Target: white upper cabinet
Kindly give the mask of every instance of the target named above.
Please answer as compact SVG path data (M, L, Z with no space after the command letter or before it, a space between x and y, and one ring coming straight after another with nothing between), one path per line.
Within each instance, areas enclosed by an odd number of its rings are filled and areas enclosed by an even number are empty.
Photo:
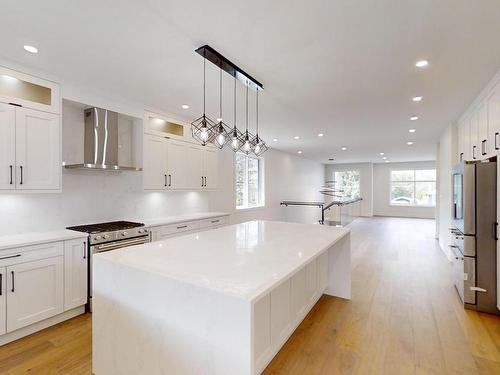
M188 181L188 175L190 172L187 167L188 153L188 144L185 142L171 140L166 141L167 149L167 188L170 189L184 189L189 188Z
M11 105L0 103L0 190L11 189L15 189L15 180L16 182L15 174L16 170L15 159L15 107Z
M480 159L487 157L489 148L491 142L488 141L488 112L487 103L485 100L479 107L477 116L478 128L478 144L479 148L478 152L479 158Z
M204 184L204 188L209 189L213 189L217 188L217 152L214 150L205 148L203 152L203 166Z
M146 134L144 135L143 170L143 186L145 190L161 190L166 188L167 184L167 164L166 139L156 136Z
M500 129L500 81L495 87L493 91L489 96L487 100L487 108L488 134L489 152L492 156L496 154L500 149L500 141L499 137Z
M56 114L60 114L60 97L59 84L19 72L0 66L0 102L9 103L19 106Z
M23 108L16 108L16 189L29 190L52 190L60 188L61 169L60 158L60 131L59 116L49 113Z
M205 147L189 142L173 139L169 139L155 135L144 134L143 175L143 186L145 190L198 190L215 189L217 186L217 150L212 147Z
M479 136L478 111L476 110L472 115L470 119L470 139L471 155L471 159L474 160L480 159L479 150Z
M59 86L55 83L14 71L0 66L0 191L49 192L54 191L59 192L61 188L61 144L60 103Z

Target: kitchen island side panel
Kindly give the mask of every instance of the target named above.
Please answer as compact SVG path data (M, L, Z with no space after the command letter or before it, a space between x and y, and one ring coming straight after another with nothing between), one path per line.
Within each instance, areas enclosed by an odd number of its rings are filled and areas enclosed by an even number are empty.
M243 300L143 271L111 262L96 256L94 260L93 351L93 371L95 375L154 374L238 374L247 375L251 372L250 324L251 304Z

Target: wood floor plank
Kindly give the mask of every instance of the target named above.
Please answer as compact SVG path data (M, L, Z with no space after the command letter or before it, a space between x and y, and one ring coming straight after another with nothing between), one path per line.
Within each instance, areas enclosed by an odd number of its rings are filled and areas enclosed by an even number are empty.
M361 375L414 374L418 375L441 374L487 375L500 373L500 317L464 310L452 283L452 267L434 240L435 223L431 220L374 217L356 220L352 225L352 301L326 296L322 297L263 373L267 375L319 375L352 374ZM86 314L11 343L0 347L0 374L91 375L91 314Z

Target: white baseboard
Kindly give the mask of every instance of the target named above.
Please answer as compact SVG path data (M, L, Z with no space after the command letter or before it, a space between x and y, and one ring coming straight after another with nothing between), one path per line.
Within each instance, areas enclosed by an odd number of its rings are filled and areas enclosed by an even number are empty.
M29 335L64 321L85 313L85 306L82 306L69 310L53 317L47 319L19 329L1 336L0 337L0 346L4 345L8 343Z

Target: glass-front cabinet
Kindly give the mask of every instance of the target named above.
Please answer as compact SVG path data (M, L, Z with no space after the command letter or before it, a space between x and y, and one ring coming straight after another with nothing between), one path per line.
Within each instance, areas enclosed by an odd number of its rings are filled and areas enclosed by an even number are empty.
M53 82L35 77L0 66L0 102L21 106L27 108L58 114L60 113L60 94L59 85Z

